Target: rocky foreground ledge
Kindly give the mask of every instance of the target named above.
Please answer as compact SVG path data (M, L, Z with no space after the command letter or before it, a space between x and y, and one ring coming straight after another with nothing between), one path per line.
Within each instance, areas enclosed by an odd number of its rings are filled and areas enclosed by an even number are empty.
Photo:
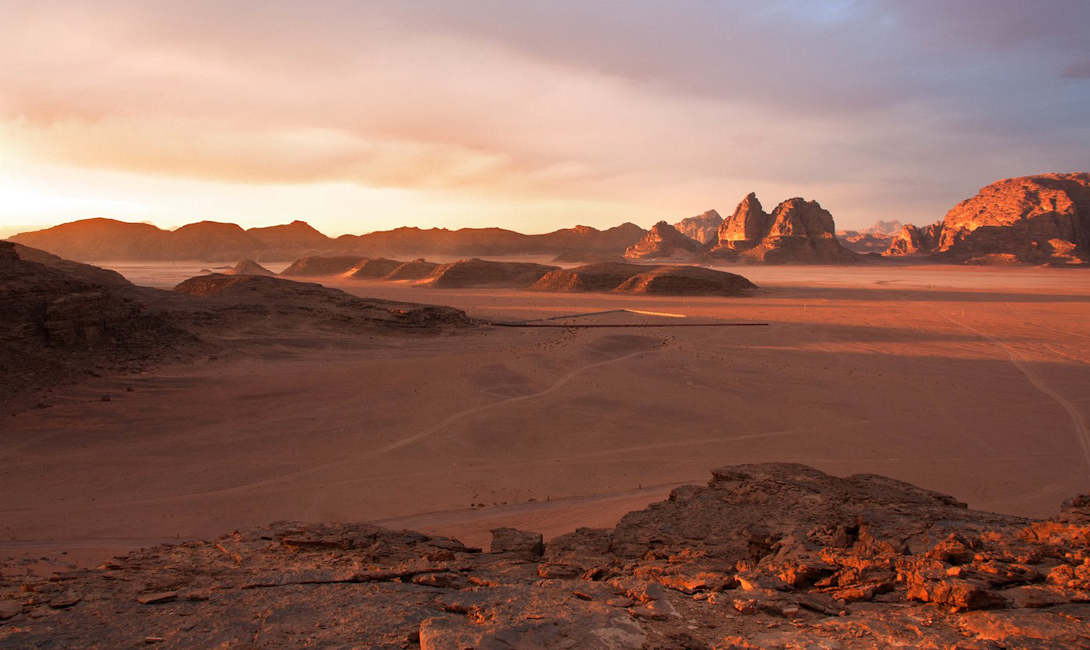
M669 500L628 515L613 529L581 529L543 545L539 535L508 529L496 530L490 552L469 548L455 540L365 525L312 525L281 523L224 537L144 550L91 569L44 578L7 578L0 587L0 648L488 648L580 648L851 649L862 648L1025 649L1090 647L1090 497L1073 498L1053 520L1035 521L974 511L950 497L874 475L835 478L803 465L767 464L717 468L707 487L688 486L676 489Z

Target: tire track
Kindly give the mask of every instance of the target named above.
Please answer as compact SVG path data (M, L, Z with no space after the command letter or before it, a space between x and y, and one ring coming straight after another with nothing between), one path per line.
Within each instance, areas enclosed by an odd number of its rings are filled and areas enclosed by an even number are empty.
M959 321L944 314L940 314L945 320L974 333L997 346L1005 352L1011 362L1030 382L1037 389L1048 396L1065 409L1072 421L1077 439L1079 443L1088 472L1090 472L1090 433L1087 428L1086 420L1080 410L1071 402L1055 391L1038 375L1024 364L1025 360L1012 348L1000 340L984 332Z

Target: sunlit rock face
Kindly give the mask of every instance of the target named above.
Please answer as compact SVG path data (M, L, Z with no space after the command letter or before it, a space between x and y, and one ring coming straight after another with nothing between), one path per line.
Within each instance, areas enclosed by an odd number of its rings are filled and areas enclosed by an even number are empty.
M0 647L55 647L59 637L70 647L103 648L146 646L169 648L301 647L610 649L757 648L764 650L910 648L1085 648L1090 640L1090 496L1073 497L1052 520L1033 520L975 511L952 497L881 476L864 474L840 478L800 464L753 464L717 468L705 485L680 486L666 500L628 514L614 528L582 528L544 542L541 535L504 527L494 529L489 553L449 538L364 524L277 523L208 540L163 545L52 579L11 571L0 583Z
M798 198L788 199L777 206L771 214L765 213L755 194L751 193L744 198L732 215L719 229L717 242L710 252L710 257L733 259L750 262L781 263L840 263L858 261L858 256L841 245L835 234L835 225L832 215L816 202Z
M700 243L682 234L674 227L664 221L660 221L639 241L628 248L625 252L625 257L630 260L647 259L657 259L683 257L690 257L703 247Z
M911 224L905 225L889 244L888 249L882 253L888 256L905 256L929 254L937 251L942 231L942 223L940 222L921 228Z
M680 233L702 244L708 244L717 240L718 231L724 220L718 212L713 209L696 216L689 217L673 225Z
M948 212L943 221L937 252L952 260L967 261L986 256L1008 256L1022 262L1085 263L1090 260L1090 173L1057 173L1006 179L987 186L976 195L960 203Z

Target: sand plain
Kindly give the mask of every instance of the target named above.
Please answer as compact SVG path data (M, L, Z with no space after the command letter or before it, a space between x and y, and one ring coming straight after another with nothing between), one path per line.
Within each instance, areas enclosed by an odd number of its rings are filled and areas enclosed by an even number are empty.
M433 337L332 338L326 335L240 340L230 352L133 376L101 378L48 395L49 408L20 412L0 428L0 554L88 560L159 541L211 536L276 520L367 521L446 534L486 546L491 526L513 525L554 536L581 526L610 526L626 512L662 498L677 484L705 481L711 467L744 462L797 461L836 474L877 473L955 495L975 508L1029 516L1052 514L1063 499L1090 489L1090 271L1070 269L882 265L858 267L742 267L735 269L763 288L750 298L676 298L416 288L406 283L325 281L357 295L450 305L484 320L510 321L612 309L681 313L693 321L767 321L767 328L484 328ZM187 265L112 266L137 282L167 287L189 275ZM634 315L610 321L638 324L676 320Z

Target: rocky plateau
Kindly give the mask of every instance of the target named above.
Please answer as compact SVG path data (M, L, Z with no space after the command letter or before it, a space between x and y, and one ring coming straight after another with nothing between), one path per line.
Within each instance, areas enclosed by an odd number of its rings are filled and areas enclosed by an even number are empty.
M769 650L903 648L981 650L1030 650L1090 647L1090 496L1075 497L1052 519L1036 521L969 510L955 498L876 475L834 477L800 464L761 464L716 468L708 484L677 487L667 500L627 515L612 529L580 529L544 543L540 535L508 528L496 529L488 552L445 538L363 524L278 523L210 539L159 546L114 559L97 567L41 576L6 568L0 587L0 648L419 648L429 650L529 648Z

